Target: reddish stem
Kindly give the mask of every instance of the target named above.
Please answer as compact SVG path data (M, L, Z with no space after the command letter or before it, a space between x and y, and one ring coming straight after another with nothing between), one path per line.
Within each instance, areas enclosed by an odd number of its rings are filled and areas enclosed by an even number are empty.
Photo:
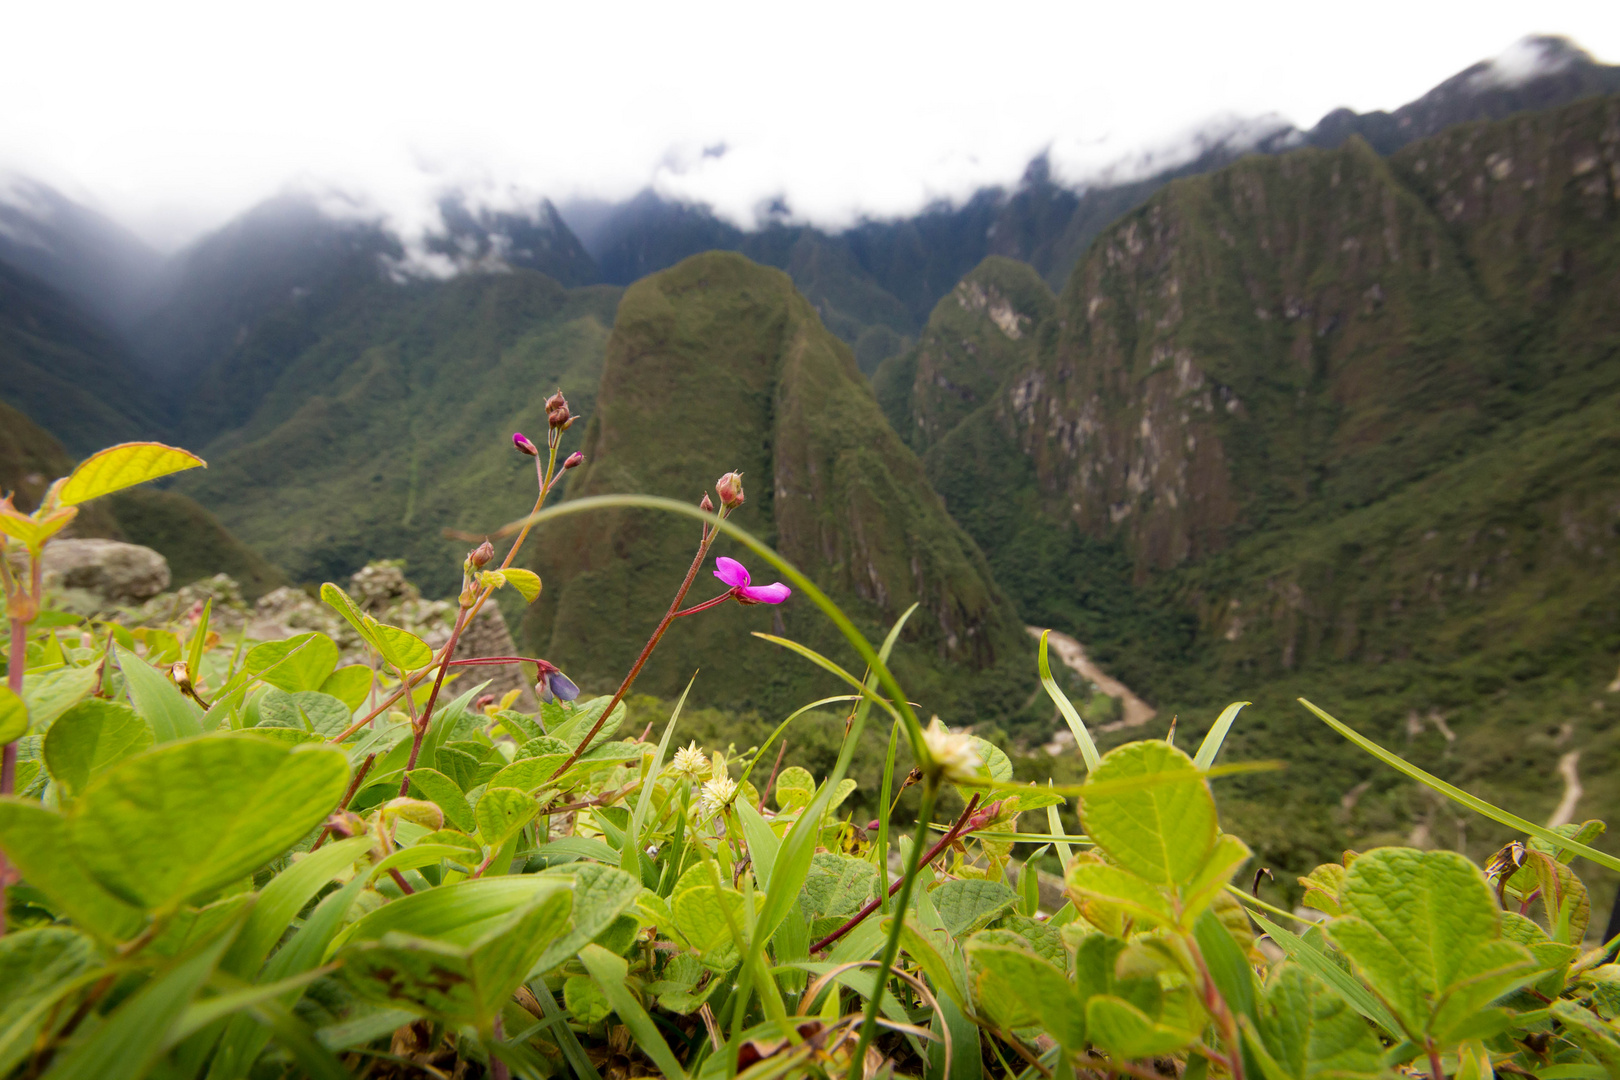
M966 828L969 819L978 804L980 796L975 794L955 823L923 857L919 864L919 869L932 863ZM812 954L822 951L847 934L879 908L883 898L876 898L871 901L839 928L812 946L810 950ZM889 888L886 896L892 896L899 891L905 879L902 875Z
M397 869L391 868L387 871L391 877L404 894L409 895L414 895L414 890L403 877Z
M453 654L460 636L469 620L469 609L462 609L458 614L457 620L445 649L444 660L440 663L437 676L421 717L413 722L413 744L399 793L400 798L407 795L409 784L409 772L415 768L428 726L449 665L449 658Z
M681 611L676 612L673 617L677 618L686 616L717 607L738 594L738 590L734 588L725 593Z

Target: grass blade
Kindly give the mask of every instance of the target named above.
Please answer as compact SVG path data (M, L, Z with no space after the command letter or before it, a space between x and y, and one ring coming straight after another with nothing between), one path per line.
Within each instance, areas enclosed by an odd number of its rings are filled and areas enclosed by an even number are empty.
M1208 769L1213 763L1221 748L1239 712L1252 702L1233 702L1225 708L1200 745L1194 759L1195 766L1200 769Z
M1611 870L1620 871L1620 859L1552 831L1494 806L1422 770L1356 732L1304 698L1299 702L1334 730L1356 745L1397 770L1479 814L1551 844L1555 848L1573 851Z
M781 646L799 654L856 688L866 700L881 705L898 720L903 719L894 705L840 666L808 647L785 638L756 631L753 636ZM919 749L923 746L920 724L918 725L913 744Z
M1405 1037L1400 1025L1380 1000L1360 982L1300 936L1275 924L1252 909L1245 910L1289 957L1328 985L1358 1012L1381 1027L1385 1033L1398 1042Z
M1088 772L1095 768L1100 763L1100 755L1087 727L1070 700L1052 676L1048 654L1048 640L1051 630L1044 630L1040 639L1038 654L1038 666L1041 683L1065 719L1075 738Z
M626 960L593 943L579 952L579 958L640 1047L658 1067L664 1076L684 1080L686 1073L651 1017L630 992L626 985L628 966Z
M764 756L769 747L785 730L789 724L800 716L826 705L840 702L857 701L863 700L862 695L835 695L812 702L797 709L776 727L754 755L738 780L739 787L747 782L754 768Z
M647 810L651 804L651 793L661 771L672 736L688 695L696 677L696 672L679 698L659 743L627 828L620 861L621 868L640 878L640 850L639 839Z

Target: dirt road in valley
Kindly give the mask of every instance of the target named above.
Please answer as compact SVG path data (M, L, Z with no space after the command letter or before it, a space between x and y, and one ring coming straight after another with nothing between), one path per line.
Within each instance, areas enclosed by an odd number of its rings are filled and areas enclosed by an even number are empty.
M1121 699L1123 716L1121 720L1097 727L1096 731L1107 732L1141 726L1155 717L1156 711L1121 682L1107 674L1088 656L1082 644L1070 636L1053 630L1049 638L1050 651L1066 666L1097 686L1104 694ZM1027 633L1038 639L1045 632L1043 627L1026 626Z

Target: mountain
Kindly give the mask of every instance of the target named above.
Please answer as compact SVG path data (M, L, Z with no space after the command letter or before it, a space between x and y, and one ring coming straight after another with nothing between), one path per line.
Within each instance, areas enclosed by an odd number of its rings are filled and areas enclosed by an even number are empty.
M150 306L152 286L164 257L122 226L43 183L17 174L0 173L0 261L42 281L109 326L124 329L136 322Z
M884 357L902 353L940 299L988 254L1030 262L1056 291L1102 230L1173 180L1222 169L1249 153L1279 154L1302 144L1333 148L1355 133L1383 155L1456 123L1500 118L1620 90L1620 66L1600 64L1568 39L1536 36L1519 43L1501 57L1475 64L1394 113L1335 110L1306 132L1273 118L1215 124L1167 156L1165 165L1146 157L1078 186L1056 179L1046 154L1036 157L1016 186L983 188L958 205L938 204L907 218L866 222L837 233L786 223L787 206L752 232L739 229L700 206L677 203L647 190L615 208L596 200L565 208L602 268L603 280L625 285L705 250L732 250L788 272L831 330L855 348L863 370L870 374Z
M920 603L897 650L896 669L922 706L955 722L1008 722L1034 690L1027 639L974 544L952 522L928 485L919 462L890 429L847 347L830 333L787 275L730 253L696 255L629 288L620 303L583 445L586 463L571 480L567 498L618 492L652 493L696 502L724 471L741 470L748 498L734 520L780 550L845 608L873 641L913 602ZM631 665L693 557L695 530L690 523L649 512L615 512L563 519L539 530L532 564L548 585L523 625L525 640L584 684L608 687ZM860 661L803 596L777 608L729 605L675 625L643 673L637 690L672 697L700 667L706 700L782 715L810 699L840 690L812 666L749 637L750 630L784 633L857 668ZM723 539L713 552L740 557L763 582L775 577L770 568ZM693 602L721 591L705 566L691 595Z
M914 352L885 362L874 380L889 416L922 451L930 479L1027 619L1070 630L1135 690L1197 731L1229 699L1253 700L1231 742L1235 756L1284 756L1298 772L1237 783L1237 813L1253 820L1269 865L1301 865L1317 851L1406 839L1412 829L1452 828L1444 811L1397 784L1366 791L1369 767L1290 700L1301 693L1423 764L1533 818L1554 805L1560 756L1578 751L1587 814L1620 797L1612 685L1620 643L1620 308L1620 95L1494 122L1461 124L1382 158L1357 136L1337 147L1246 158L1213 174L1176 180L1101 234L1053 302L1015 265L988 261L938 305Z
M44 281L4 262L0 262L0 398L36 420L80 456L117 442L153 437L164 431L159 398L150 381L142 376L118 333L72 298Z
M266 553L295 581L333 580L374 558L405 558L411 577L432 597L455 592L465 546L443 539L443 528L490 529L529 510L533 492L532 464L510 447L513 430L544 431L544 398L559 387L588 415L620 290L602 285L571 290L535 271L515 269L497 273L466 273L446 281L380 279L353 285L330 303L268 318L246 332L216 385L252 389L240 398L222 397L234 420L199 448L211 468L181 477L175 487L210 508L231 531Z

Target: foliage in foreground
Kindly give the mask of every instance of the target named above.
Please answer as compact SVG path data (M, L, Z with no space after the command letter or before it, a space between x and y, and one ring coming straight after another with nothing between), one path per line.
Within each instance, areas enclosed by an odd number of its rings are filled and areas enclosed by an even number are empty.
M499 569L488 542L468 554L454 631L438 651L408 630L380 622L331 583L321 593L365 645L371 662L339 667L340 646L319 631L254 645L223 642L205 605L166 628L74 621L40 608L38 554L86 500L200 461L172 448L133 443L94 455L25 516L0 503L10 638L0 709L0 831L8 931L0 940L0 1075L61 1077L492 1076L1214 1076L1290 1078L1394 1075L1600 1077L1620 1071L1620 967L1584 944L1591 906L1571 859L1618 862L1588 846L1602 824L1542 830L1427 776L1310 706L1348 740L1467 807L1528 834L1482 869L1457 853L1381 847L1317 869L1304 882L1315 920L1266 906L1238 887L1250 849L1220 827L1210 779L1243 767L1214 764L1240 706L1228 708L1192 757L1167 739L1133 742L1102 756L1039 654L1043 682L1072 728L1088 777L1074 788L1015 783L1007 756L981 738L919 721L885 663L905 618L874 648L799 571L725 520L744 495L735 473L717 484L720 512L634 496L586 500L539 512L559 473L556 438L572 419L558 394L547 453L518 440L536 458L540 500ZM534 666L543 703L531 715L468 689L440 702L459 633L497 588L534 600L541 581L510 565L534 518L630 504L687 513L706 522L693 566L635 666L614 695L581 702L569 678L541 658L504 658ZM788 586L754 584L738 562L720 560L721 595L681 607L720 531L742 542L834 620L869 667L863 679L793 641L760 635L847 682L850 693L813 704L849 709L837 762L821 781L771 753L796 714L743 756L678 748L682 696L656 742L623 734L624 699L642 663L674 621L730 602L780 604ZM890 731L876 821L841 818L852 757L874 707ZM1010 859L1017 843L1055 852L1065 871L1065 901L1044 912L1037 877ZM908 787L920 796L915 835L897 836L889 814ZM1077 796L1084 836L1064 833L1057 807ZM948 786L966 802L952 822L930 820ZM898 776L894 763L903 744L917 767Z

